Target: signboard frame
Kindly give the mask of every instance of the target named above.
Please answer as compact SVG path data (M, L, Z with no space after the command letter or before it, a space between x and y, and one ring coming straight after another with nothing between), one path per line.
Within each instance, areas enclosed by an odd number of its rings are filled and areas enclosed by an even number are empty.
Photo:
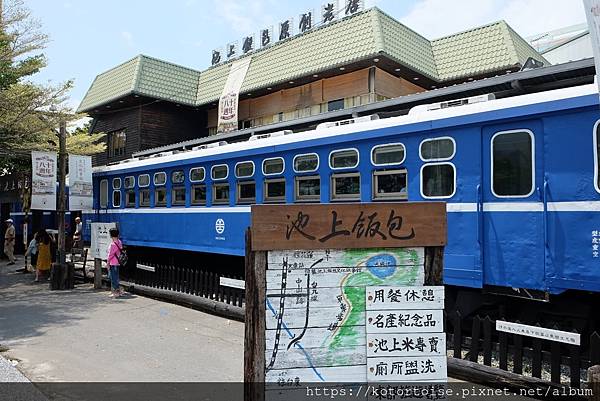
M447 240L446 205L442 202L396 203L325 204L319 205L252 205L252 226L246 231L246 307L244 353L244 399L252 401L261 401L265 400L266 356L266 316L268 251L281 250L301 250L389 248L424 247L424 286L442 285L443 250Z

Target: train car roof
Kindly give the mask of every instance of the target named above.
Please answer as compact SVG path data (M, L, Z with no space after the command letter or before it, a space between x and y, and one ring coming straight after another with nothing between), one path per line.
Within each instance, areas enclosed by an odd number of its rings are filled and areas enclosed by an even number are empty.
M317 139L341 136L367 131L398 126L408 126L412 124L425 123L474 115L481 113L522 108L523 106L540 105L545 103L595 95L593 103L598 104L598 88L596 83L535 93L471 104L434 110L427 110L420 106L406 115L326 128L319 128L309 131L305 131L251 141L237 142L216 147L186 151L172 154L141 159L134 158L116 165L100 166L94 168L94 173L123 172L134 169L147 168L159 168L165 164L171 165L175 162L182 162L192 159L221 155L254 149L271 148L278 145L293 144L304 144ZM465 123L456 120L455 125ZM582 105L572 105L572 107L579 107Z

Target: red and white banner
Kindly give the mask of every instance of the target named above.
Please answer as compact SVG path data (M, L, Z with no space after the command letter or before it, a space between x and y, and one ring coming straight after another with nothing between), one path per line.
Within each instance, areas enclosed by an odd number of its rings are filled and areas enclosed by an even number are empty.
M56 199L57 195L56 191L57 181L57 158L56 153L50 152L42 152L32 151L32 179L31 210L47 210L56 211Z
M93 209L92 172L92 165L91 156L69 155L69 210L73 211L80 210L89 210Z
M247 57L242 59L234 61L231 66L230 71L219 101L218 120L217 132L221 133L234 131L238 129L238 115L239 93L249 67L251 61L251 57Z

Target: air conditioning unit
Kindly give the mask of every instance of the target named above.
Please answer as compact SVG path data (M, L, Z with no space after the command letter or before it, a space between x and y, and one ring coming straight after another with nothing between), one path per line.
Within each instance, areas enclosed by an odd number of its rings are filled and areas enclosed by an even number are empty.
M249 139L249 141L253 141L263 139L282 136L286 135L293 134L293 130L281 130L283 131L278 131L270 133L262 134L258 134L252 135Z
M411 115L420 113L430 111L462 106L472 104L485 102L495 100L495 94L486 94L472 97L459 99L436 103L416 106L410 109L408 114Z
M317 129L326 129L341 126L378 120L380 118L376 113L372 115L366 116L349 119L337 121L321 123L317 125Z
M197 146L193 147L192 150L200 150L217 147L226 145L229 143L226 141L217 141L219 142L207 143L209 144L204 144Z

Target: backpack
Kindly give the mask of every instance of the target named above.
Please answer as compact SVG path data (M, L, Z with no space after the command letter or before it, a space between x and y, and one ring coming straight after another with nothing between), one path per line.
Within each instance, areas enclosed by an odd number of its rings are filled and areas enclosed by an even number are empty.
M126 266L126 265L128 261L128 256L126 250L121 247L117 246L120 252L119 253L117 256L117 259L119 263L119 265L123 267Z

